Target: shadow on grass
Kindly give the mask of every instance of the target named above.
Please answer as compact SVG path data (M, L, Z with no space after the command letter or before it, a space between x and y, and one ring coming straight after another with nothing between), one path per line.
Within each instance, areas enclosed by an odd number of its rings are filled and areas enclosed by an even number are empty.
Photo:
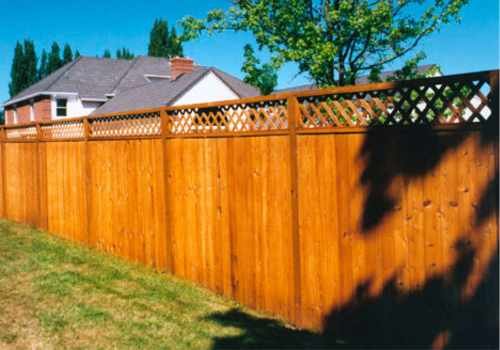
M253 317L234 309L228 312L211 314L208 319L225 326L236 327L242 331L241 335L214 339L213 349L281 348L286 349L324 348L339 349L345 348L356 349L416 348L420 349L436 347L477 349L498 348L498 252L495 253L483 280L472 297L464 302L460 291L470 274L476 252L466 241L460 241L455 248L459 256L456 263L450 271L444 275L428 279L422 289L406 293L399 291L395 277L389 280L385 285L381 294L375 297L369 295L370 281L359 284L351 301L332 311L324 321L325 328L320 334L288 328L276 320Z

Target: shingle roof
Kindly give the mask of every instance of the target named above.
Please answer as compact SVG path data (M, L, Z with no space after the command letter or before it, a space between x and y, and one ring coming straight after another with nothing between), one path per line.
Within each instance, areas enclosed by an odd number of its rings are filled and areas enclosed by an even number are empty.
M307 84L286 88L274 90L273 94L288 92L305 90L318 88L318 86L312 83L311 84ZM433 64L432 63L427 65L422 65L417 68L417 73L424 73L438 66ZM385 71L380 74L380 77L382 81L386 80L394 75L397 72L394 70L392 71ZM370 82L368 76L363 76L356 79L356 84L365 84Z
M149 83L144 74L161 75L170 75L170 68L168 59L164 58L146 57L138 57L133 60L98 58L86 57L81 57L62 67L45 78L31 86L4 103L8 104L39 93L73 92L78 94L82 98L105 99L107 94L119 92L120 90L143 85Z
M235 77L215 68L196 66L193 73L183 75L174 81L168 79L152 82L146 77L151 76L170 77L170 64L168 59L164 58L140 56L132 60L81 57L74 61L62 67L45 78L15 96L4 104L9 104L29 98L37 94L48 93L76 93L83 99L101 99L106 102L108 94L116 95L93 113L106 113L148 107L157 107L171 103L206 74L211 71L223 81L240 97L256 96L260 94L258 90Z
M231 89L241 98L246 97L257 96L261 93L255 88L230 75L212 67L205 67L197 66L193 73L182 75L173 81L170 80L160 81L137 87L124 90L93 112L92 114L105 114L137 109L159 107L172 104L176 100L206 75L211 72L220 78Z

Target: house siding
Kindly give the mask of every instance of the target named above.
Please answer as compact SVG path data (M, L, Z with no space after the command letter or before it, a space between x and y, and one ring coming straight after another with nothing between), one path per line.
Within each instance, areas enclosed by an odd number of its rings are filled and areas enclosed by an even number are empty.
M221 80L214 73L210 72L198 82L190 89L177 99L173 105L183 105L199 103L205 103L226 100L237 99L240 97Z
M47 121L51 119L51 101L50 97L44 97L34 100L24 101L19 104L15 106L9 106L5 107L5 125L12 125L24 123L28 123L34 121ZM17 114L17 118L15 118L15 114Z

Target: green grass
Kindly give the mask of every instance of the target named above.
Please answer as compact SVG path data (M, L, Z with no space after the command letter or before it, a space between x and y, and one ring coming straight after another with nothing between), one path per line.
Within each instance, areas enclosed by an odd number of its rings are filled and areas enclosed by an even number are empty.
M295 330L278 321L262 317L243 308L237 304L187 282L155 272L149 269L72 244L26 226L0 220L0 348L25 349L58 349L63 348L82 349L197 349L234 348L285 348L311 347L317 337L309 333Z

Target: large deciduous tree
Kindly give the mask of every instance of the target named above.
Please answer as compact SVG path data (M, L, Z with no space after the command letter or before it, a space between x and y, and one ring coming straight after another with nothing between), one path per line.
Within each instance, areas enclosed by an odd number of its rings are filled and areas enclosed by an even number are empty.
M254 49L248 43L244 48L244 62L241 70L245 73L244 81L260 89L261 93L265 95L269 94L273 91L277 84L277 71L268 63L261 65L259 59L255 55Z
M230 30L252 32L260 48L265 48L271 53L273 66L277 68L287 62L293 62L298 65L299 73L306 73L319 85L342 85L354 83L358 74L372 72L375 76L385 65L400 59L414 59L411 55L422 39L437 30L444 24L459 19L459 11L469 0L288 0L236 0L228 10L213 10L203 19L188 17L183 19L183 40L192 40L204 32L214 33Z
M169 30L168 24L166 20L157 19L154 23L152 29L150 33L150 39L148 47L148 55L155 57L164 57L168 58L178 56L183 56L183 50L182 43L180 39L177 35L175 28L173 27Z

